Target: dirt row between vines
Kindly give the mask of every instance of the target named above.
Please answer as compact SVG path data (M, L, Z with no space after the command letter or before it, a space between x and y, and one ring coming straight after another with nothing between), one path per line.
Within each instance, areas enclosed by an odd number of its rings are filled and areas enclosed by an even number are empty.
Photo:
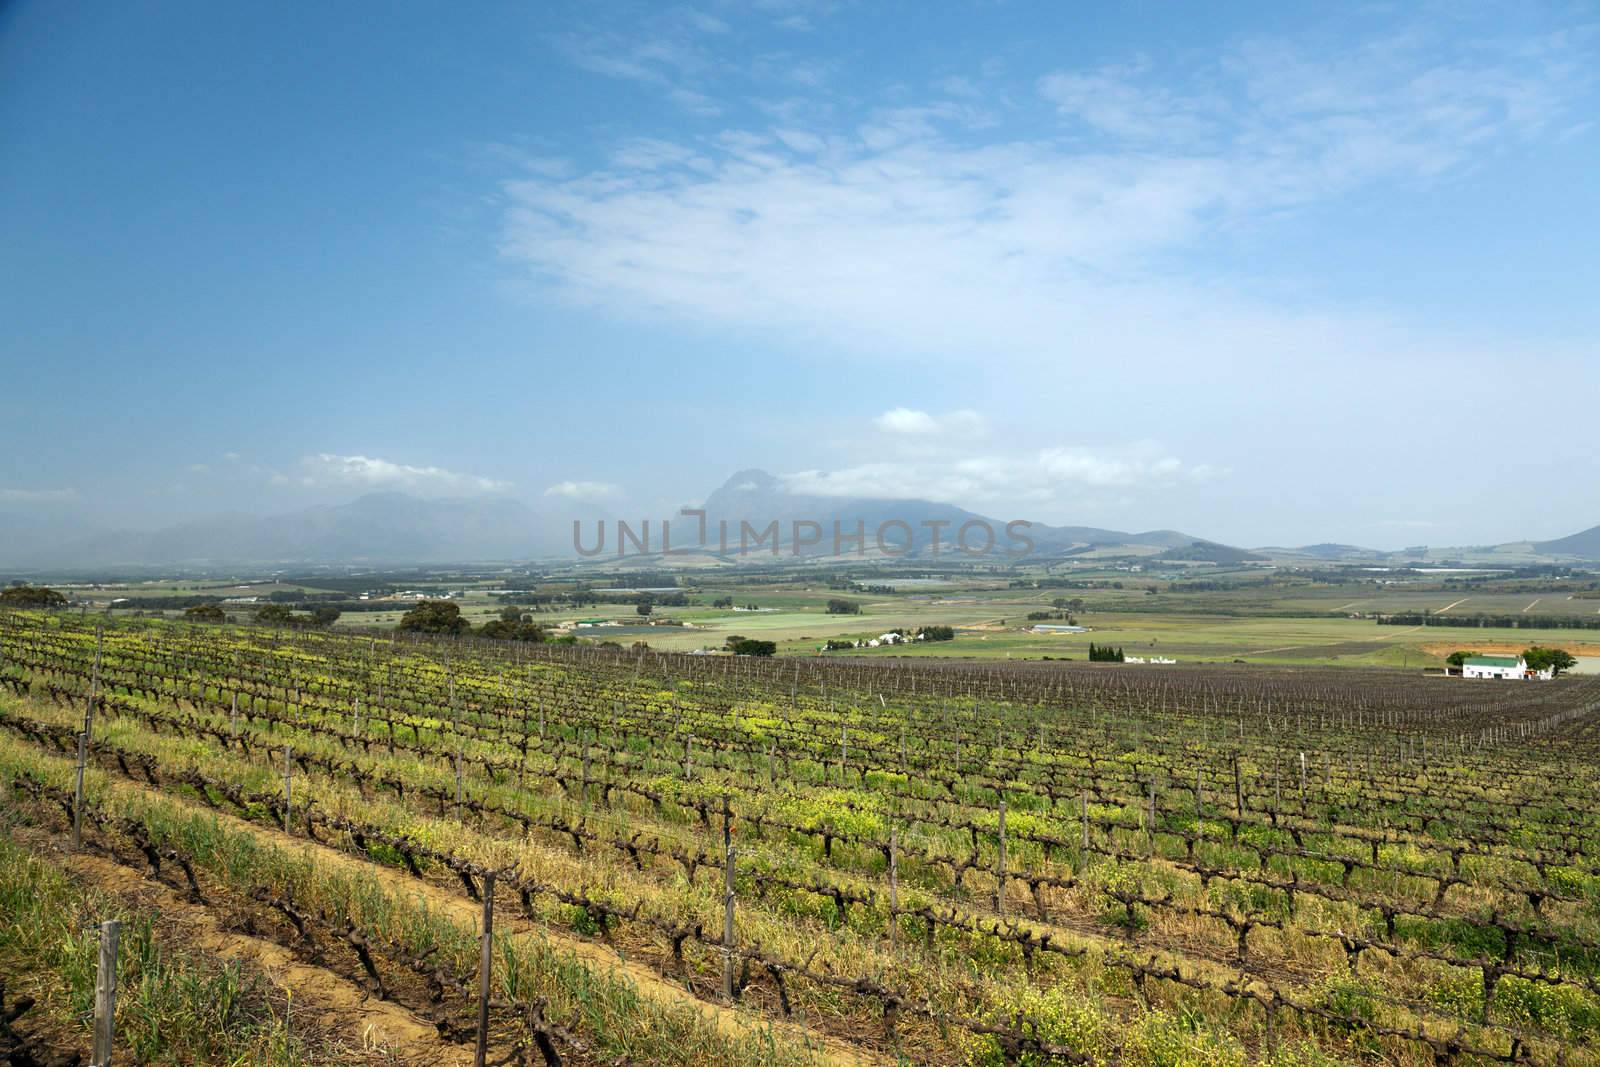
M262 974L269 982L291 994L292 1012L315 1032L333 1038L350 1051L360 1050L375 1062L450 1067L472 1063L471 1049L442 1040L435 1025L396 1003L375 998L368 990L326 968L301 961L290 949L270 939L225 927L222 917L205 904L196 903L161 880L101 854L66 851L60 838L45 830L17 830L14 839L82 884L120 898L130 908L160 917L163 936L169 933L178 946L195 949L222 960L237 960Z
M624 959L609 948L555 929L503 914L497 916L497 930L539 937L558 949L599 970L625 976L641 996L661 1004L690 1006L728 1038L743 1039L769 1032L812 1049L818 1063L830 1067L877 1067L894 1061L830 1035L821 1034L785 1020L768 1018L704 1001L643 963ZM445 888L415 878L401 871L363 860L329 846L298 837L204 806L191 798L156 790L137 782L125 781L125 786L156 795L216 818L229 828L312 856L320 866L369 875L390 891L404 896L421 897L427 904L461 924L476 929L481 917L481 905Z

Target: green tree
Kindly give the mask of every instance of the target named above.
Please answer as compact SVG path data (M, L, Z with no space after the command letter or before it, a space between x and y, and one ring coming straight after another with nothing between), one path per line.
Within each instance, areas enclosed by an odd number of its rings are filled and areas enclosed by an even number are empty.
M184 613L185 619L195 622L206 623L223 623L227 621L227 614L218 604L202 604L188 607Z
M291 608L285 604L269 603L260 606L255 611L253 616L256 623L261 625L282 626L292 625L294 621L294 615Z
M730 646L732 651L737 655L748 656L760 656L769 657L774 655L776 651L776 642L764 640L742 638Z
M66 606L67 598L55 589L18 583L8 587L0 592L0 604L9 607L42 608L57 608Z
M403 616L396 629L403 632L461 634L470 628L467 620L461 617L459 605L449 600L423 600Z
M647 617L651 615L653 610L653 604L647 600L641 600L636 606L636 610L637 614L643 617Z
M861 613L860 603L841 598L831 598L827 601L826 608L827 614L848 614L853 615Z
M1466 660L1477 656L1478 652L1467 650L1455 650L1446 657L1446 663L1454 667L1460 668L1464 666Z
M1576 665L1576 659L1568 651L1532 645L1521 654L1529 669L1538 671L1551 668L1553 674L1558 675Z
M505 618L502 612L502 617L487 622L480 628L479 633L483 637L500 640L510 640L537 643L545 641L548 637L543 628L526 617L514 620Z

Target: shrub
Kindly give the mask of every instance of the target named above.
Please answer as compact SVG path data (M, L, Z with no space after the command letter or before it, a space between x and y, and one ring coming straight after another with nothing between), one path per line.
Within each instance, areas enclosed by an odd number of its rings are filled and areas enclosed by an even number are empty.
M424 600L404 615L396 628L404 632L461 634L469 628L467 620L461 617L459 605L447 600Z
M0 604L8 607L51 608L64 607L67 603L67 598L59 592L49 588L17 583L0 591Z

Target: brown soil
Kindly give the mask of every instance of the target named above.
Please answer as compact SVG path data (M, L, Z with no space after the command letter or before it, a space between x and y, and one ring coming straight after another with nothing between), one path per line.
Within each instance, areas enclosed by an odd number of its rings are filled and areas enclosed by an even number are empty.
M170 926L178 942L215 956L243 961L291 996L293 1017L350 1049L365 1051L375 1062L453 1067L471 1063L471 1051L441 1040L437 1027L395 1003L376 999L367 990L325 968L300 961L291 950L271 940L227 929L217 914L157 880L108 858L84 852L70 854L42 842L43 834L31 834L34 848L52 847L52 860L82 882L123 898L129 904L160 915L164 926Z
M1434 641L1422 644L1420 648L1432 654L1443 657L1460 648L1486 654L1519 654L1533 642L1510 643L1502 641L1482 641L1472 638L1469 633L1464 631L1460 639L1448 642ZM1586 657L1600 657L1600 643L1589 641L1575 641L1561 640L1549 643L1555 647L1562 648L1575 656Z
M721 1033L733 1039L756 1038L769 1030L798 1044L821 1045L817 1062L834 1067L869 1067L894 1061L842 1040L781 1019L773 1019L705 1002L642 963L622 958L611 948L523 920L511 920L506 925L518 932L532 932L561 949L602 970L624 974L640 994L658 1002L692 1007ZM364 861L339 850L219 811L170 793L161 793L162 799L204 810L234 830L266 838L279 846L311 853L319 865L369 875L399 895L421 895L430 907L464 925L476 926L482 907L452 890L417 880L405 872ZM129 786L151 792L150 786L128 781ZM359 999L368 994L345 982ZM438 1044L435 1027L427 1026L428 1035ZM424 1058L434 1063L455 1063L430 1056Z

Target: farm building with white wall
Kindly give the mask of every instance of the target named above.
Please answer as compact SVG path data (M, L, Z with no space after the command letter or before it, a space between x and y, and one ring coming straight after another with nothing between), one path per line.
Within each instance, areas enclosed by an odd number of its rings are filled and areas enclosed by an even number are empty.
M1547 680L1553 677L1553 670L1549 668L1537 671L1530 670L1525 660L1519 656L1474 656L1466 659L1463 664L1462 673L1465 678L1506 679L1528 679Z

